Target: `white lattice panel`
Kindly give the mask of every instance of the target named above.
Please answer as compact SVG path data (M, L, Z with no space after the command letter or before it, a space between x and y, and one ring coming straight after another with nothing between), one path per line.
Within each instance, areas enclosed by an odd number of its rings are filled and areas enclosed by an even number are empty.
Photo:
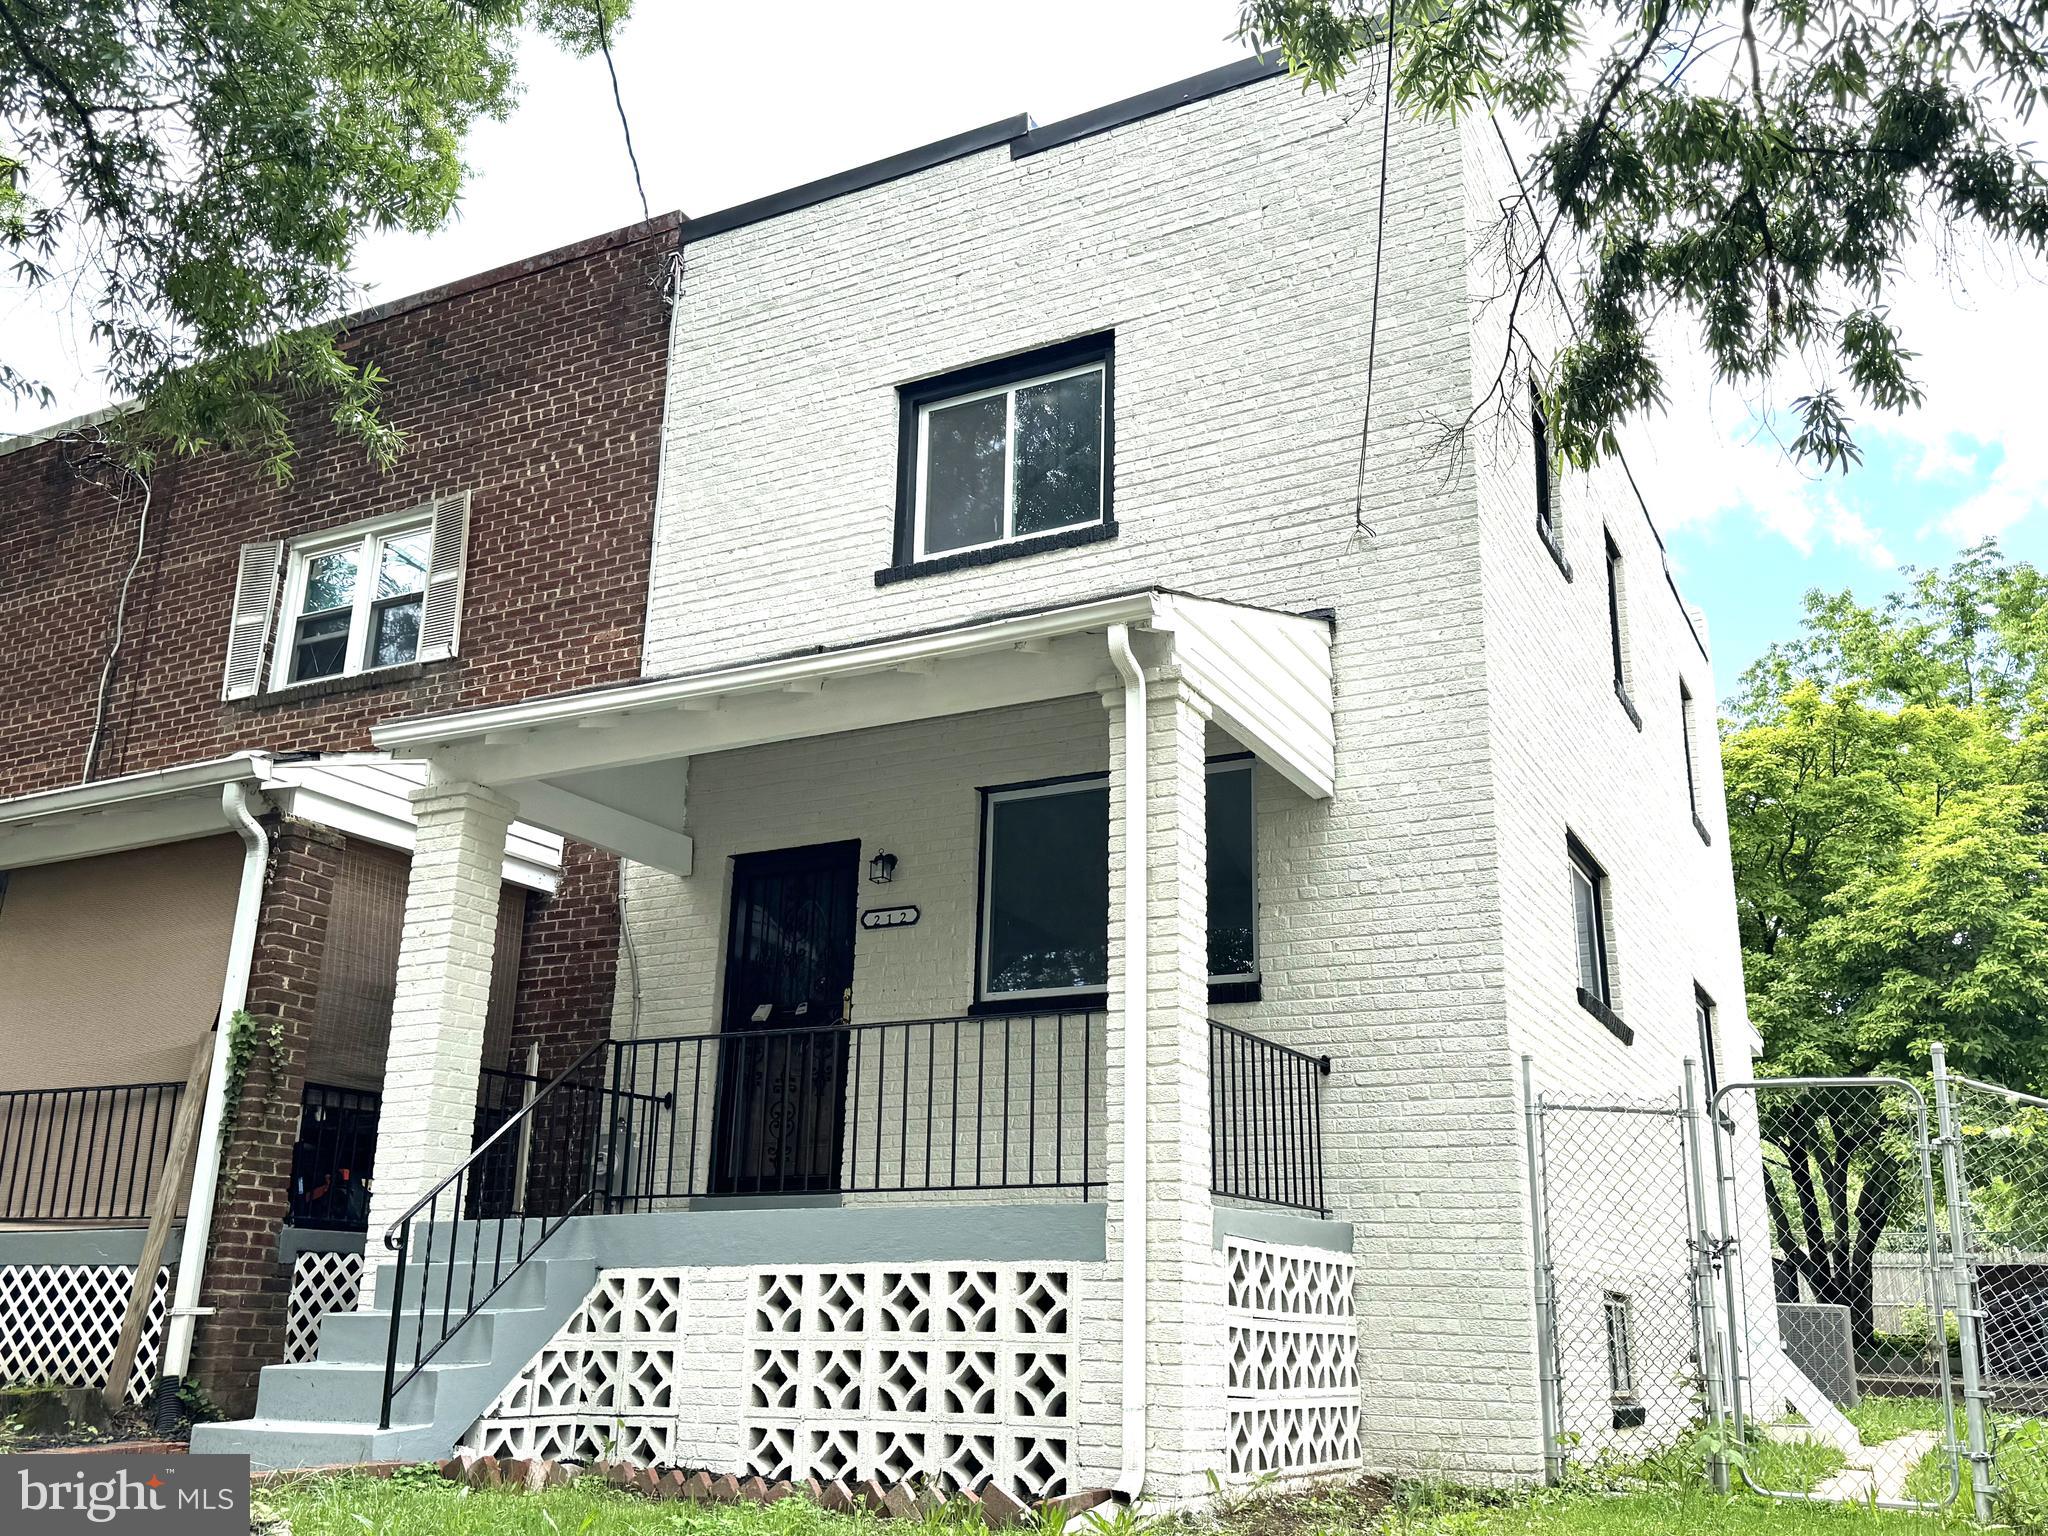
M285 1363L295 1363L316 1358L322 1318L330 1312L354 1310L359 1300L365 1259L361 1253L302 1251L295 1260L287 1309Z
M967 1488L997 1480L1022 1496L1066 1491L1074 1458L1072 1275L1065 1267L996 1264L606 1272L572 1319L505 1390L462 1442L487 1454L588 1459L608 1453L659 1466L681 1462L679 1447L716 1440L698 1420L717 1409L708 1394L688 1389L688 1375L708 1359L731 1357L746 1374L739 1402L739 1465L721 1469L778 1477L873 1477ZM717 1326L734 1336L715 1338L705 1297L732 1293L736 1283L745 1287L746 1307Z
M135 1276L135 1266L0 1264L0 1381L42 1380L87 1387L104 1385ZM153 1388L160 1358L163 1327L168 1308L169 1269L158 1270L128 1389L129 1401L141 1404Z
M1360 1395L1351 1257L1317 1250L1285 1248L1231 1238L1228 1243L1228 1326L1229 1470L1234 1479L1299 1475L1356 1467L1360 1460Z
M1031 1265L793 1267L756 1273L752 1292L746 1434L747 1470L766 1477L865 1477L936 1484L951 1491L997 1481L1021 1497L1067 1492L1074 1462L1072 1275L1066 1268Z
M678 1424L685 1411L681 1388L689 1283L685 1271L605 1271L571 1319L500 1395L462 1442L487 1454L585 1461L612 1454L646 1465L675 1464Z

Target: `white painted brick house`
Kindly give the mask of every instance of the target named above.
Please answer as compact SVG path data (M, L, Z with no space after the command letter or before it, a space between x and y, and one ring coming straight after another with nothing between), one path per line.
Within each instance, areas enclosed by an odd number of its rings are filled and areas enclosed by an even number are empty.
M404 1230L413 1260L475 1192L403 1218L465 1154L492 939L483 896L514 816L627 857L622 975L588 1198L544 1253L579 1266L527 1368L468 1432L472 1444L574 1452L616 1437L650 1459L767 1474L880 1475L1199 1498L1208 1479L1355 1469L1526 1479L1542 1466L1519 1057L1548 1089L1671 1094L1710 1014L1725 1076L1749 1058L1704 626L1678 598L1645 507L1616 476L1557 476L1538 507L1539 450L1520 410L1448 454L1441 433L1485 393L1505 337L1481 304L1492 193L1476 137L1396 120L1370 437L1359 464L1372 315L1380 115L1247 64L1046 129L1015 119L683 228L643 682L380 728L379 745L430 762L438 787L424 796L383 1122L418 1177L379 1184L371 1231ZM305 1425L230 1430L274 1461L314 1455ZM446 1434L460 1392L443 1376L433 1406L391 1420Z

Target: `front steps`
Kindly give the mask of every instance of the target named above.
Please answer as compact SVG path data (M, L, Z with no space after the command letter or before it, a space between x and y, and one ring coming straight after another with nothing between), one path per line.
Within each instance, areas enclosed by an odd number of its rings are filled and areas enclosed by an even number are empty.
M390 1429L377 1428L390 1326L388 1300L395 1280L395 1264L378 1265L375 1311L330 1313L323 1320L316 1360L311 1363L267 1366L261 1373L255 1416L246 1421L195 1425L190 1449L197 1454L248 1454L256 1471L380 1460L424 1460L444 1457L510 1381L573 1315L596 1281L597 1264L572 1223L553 1237L468 1324L457 1326L466 1306L471 1275L468 1263L408 1264L402 1303L401 1375L412 1359L423 1282L427 1299L426 1344L439 1337L443 1296L449 1300L450 1340L393 1400ZM470 1233L466 1223L451 1236L438 1228L432 1251L463 1253ZM489 1252L496 1237L487 1234L483 1251Z

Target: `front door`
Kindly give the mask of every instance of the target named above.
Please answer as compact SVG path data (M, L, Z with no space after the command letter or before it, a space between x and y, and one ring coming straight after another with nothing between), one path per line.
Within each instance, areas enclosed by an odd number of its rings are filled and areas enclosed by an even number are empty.
M838 1188L845 1101L845 1079L858 889L859 843L851 841L741 856L735 861L722 1011L712 1188L721 1193L827 1192Z

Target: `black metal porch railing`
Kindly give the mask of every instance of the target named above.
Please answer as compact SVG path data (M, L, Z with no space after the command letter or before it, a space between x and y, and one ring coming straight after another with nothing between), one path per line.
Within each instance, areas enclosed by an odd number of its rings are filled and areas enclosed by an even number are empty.
M492 1300L568 1220L595 1207L603 1196L602 1163L591 1154L598 1144L611 1042L595 1042L485 1137L464 1162L414 1202L383 1235L384 1246L396 1256L379 1427L390 1427L393 1401L468 1321ZM504 1170L508 1154L529 1124L546 1169L538 1180L529 1167L514 1189L506 1188Z
M611 1169L608 1209L637 1210L680 1199L724 1195L832 1193L921 1193L1011 1190L1072 1191L1085 1199L1104 1184L1100 1112L1103 1034L1100 1014L1077 1012L914 1020L802 1029L774 1029L616 1042L610 1081L631 1093L616 1100L604 1154Z
M1322 1085L1332 1069L1329 1056L1313 1056L1213 1020L1210 1029L1212 1140L1212 1189L1217 1196L1330 1215L1324 1186Z
M0 1092L0 1222L92 1223L144 1219L166 1158L183 1083L158 1082Z

